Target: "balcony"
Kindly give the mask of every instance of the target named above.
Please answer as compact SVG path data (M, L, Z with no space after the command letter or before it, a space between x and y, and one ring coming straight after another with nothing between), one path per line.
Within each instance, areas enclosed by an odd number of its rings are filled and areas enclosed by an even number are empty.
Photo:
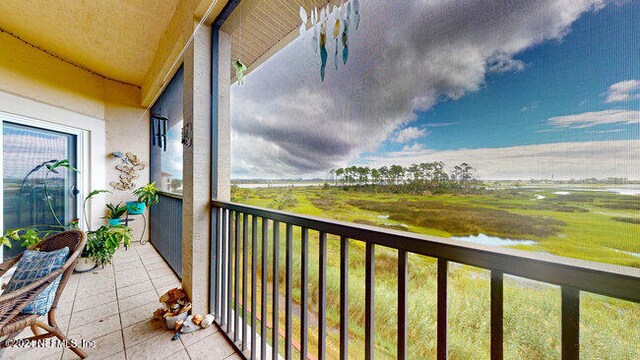
M582 14L616 16L615 6L639 7L625 1L541 2L519 2L482 10L483 1L450 2L464 11L416 0L414 6L383 11L390 4L414 4L410 1L369 1L373 6L362 10L362 27L343 24L361 19L354 1L251 0L39 1L7 0L0 2L0 140L2 149L3 227L32 215L32 226L50 214L43 201L51 196L66 223L79 218L82 231L105 224L105 205L134 200L132 189L155 181L161 189L159 203L128 225L147 245L135 241L127 251L119 250L106 268L72 276L57 310L58 319L68 337L95 342L84 349L94 359L230 359L473 358L481 354L492 359L558 357L564 359L596 357L584 350L599 346L598 332L614 327L629 358L639 356L640 331L624 327L640 318L640 283L637 198L631 195L614 204L600 198L599 218L570 218L581 226L571 248L588 260L621 256L620 266L446 239L455 233L431 226L429 236L386 228L410 229L405 223L370 221L393 215L378 213L351 223L267 209L231 202L231 181L251 173L258 163L284 182L293 165L312 170L344 163L356 169L341 178L331 169L326 188L339 184L349 192L376 184L393 194L391 187L438 172L438 180L449 176L441 159L429 159L430 170L403 173L406 156L434 156L420 139L460 123L459 116L483 125L460 131L458 149L448 149L447 137L438 138L446 157L477 156L490 165L498 158L521 179L528 179L523 164L542 169L541 185L551 185L568 164L589 182L584 163L596 164L612 185L638 169L638 123L640 88L629 53L633 21L577 21ZM531 76L524 72L552 59L552 49L535 59L530 52L547 45L566 46L576 22L593 42L608 36L592 36L598 25L623 39L599 48L618 65L610 74L581 72L573 84L566 76L575 72L569 56L600 66L606 58L587 42L565 51L561 60ZM194 313L215 315L215 325L171 341L173 332L151 317L163 292L181 286L191 298ZM55 192L36 187L28 194L22 191L24 173L53 159L68 158L79 171L68 179L58 178ZM543 194L531 199L507 199L500 216L540 215L544 211L578 215L592 211L558 202L552 210L542 202ZM246 66L244 74L267 79L242 86L255 101L236 100L256 106L232 121L231 99L240 59ZM71 350L53 347L13 348L3 350L3 359L75 359ZM355 164L367 164L344 156L378 146L387 152L356 160L382 160L362 173ZM521 317L540 334L530 353L519 354L529 339L517 328ZM244 136L250 140L238 146L245 172L232 173L232 139ZM488 102L456 113L453 103L472 93ZM121 171L130 153L146 165L135 172ZM476 29L470 20L487 14L496 29ZM489 172L508 190L521 182L503 176L503 170ZM520 139L512 118L522 116L531 134ZM490 132L491 148L467 146L486 136L475 134L477 129ZM442 193L423 188L412 190L411 196L434 198ZM590 258L581 231L598 246L600 253ZM451 107L431 118L426 113L432 103ZM81 199L100 189L109 189L85 207ZM624 247L599 239L603 233L614 239L625 235ZM493 97L483 92L499 80L503 86ZM429 70L401 62L428 59ZM546 305L523 308L532 294ZM551 231L555 245L562 247L565 233ZM546 140L564 140L563 147L546 149ZM454 206L438 214L448 220L456 217ZM263 114L281 106L294 115ZM609 221L607 229L591 232L598 220ZM415 16L419 34L402 19ZM33 207L17 205L19 196L31 199ZM534 97L548 92L550 108ZM571 97L569 106L557 100L563 91ZM437 122L411 123L419 114ZM597 104L573 98L578 95L599 99ZM5 259L21 250L15 247L2 253ZM544 195L569 196L565 188ZM280 90L274 84L309 87ZM39 159L39 149L58 149ZM541 228L549 217L545 213L536 219ZM459 36L457 43L440 39L446 35ZM551 236L529 233L536 242ZM520 83L514 79L526 75L532 83ZM23 133L31 133L26 142L15 140ZM578 106L584 114L563 113ZM595 79L610 81L591 89ZM394 52L406 44L404 58ZM596 183L594 192L602 192L604 183ZM562 185L581 185L572 179ZM528 95L513 100L519 91ZM353 5L353 13L340 7ZM398 197L396 207L408 198ZM558 229L565 223L554 218Z

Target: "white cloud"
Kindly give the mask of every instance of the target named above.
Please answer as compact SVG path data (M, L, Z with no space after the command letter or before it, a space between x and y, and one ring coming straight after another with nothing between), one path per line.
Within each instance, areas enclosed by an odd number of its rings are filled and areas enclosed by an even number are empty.
M513 58L518 53L549 40L561 40L570 30L570 25L585 12L594 11L606 4L607 0L548 0L515 2L508 4L478 0L440 2L420 0L402 1L372 0L362 5L360 29L350 31L350 55L348 63L335 72L333 61L335 45L333 38L328 41L329 59L325 81L321 83L319 74L320 62L318 54L313 51L310 36L303 42L298 39L246 77L244 86L232 86L232 176L263 177L272 174L279 177L324 174L327 169L352 163L360 154L373 151L397 129L414 121L416 110L428 110L443 99L457 99L484 86L486 74L490 71L516 71L524 65Z
M427 135L426 130L413 127L409 127L399 131L396 138L396 142L401 143L406 143L412 140L418 139Z
M509 55L504 53L500 53L495 55L488 59L487 64L489 72L498 73L503 73L511 71L520 71L525 68L525 64L520 60L514 59Z
M633 80L628 80L619 82L614 84L609 87L606 100L607 103L622 102L630 100L636 98L640 98L640 93L638 92L640 89L640 80L631 79Z
M378 166L396 164L407 165L420 162L443 161L450 167L465 161L473 166L479 179L490 180L508 179L519 180L550 178L558 179L567 179L619 177L634 179L640 179L640 140L622 140L618 141L577 142L545 144L500 148L466 149L443 151L437 151L426 149L405 150L389 153L384 156L364 158L363 163Z
M640 124L640 111L626 110L607 110L596 112L589 112L578 114L554 117L547 120L549 124L556 127L567 128L584 128L607 124Z

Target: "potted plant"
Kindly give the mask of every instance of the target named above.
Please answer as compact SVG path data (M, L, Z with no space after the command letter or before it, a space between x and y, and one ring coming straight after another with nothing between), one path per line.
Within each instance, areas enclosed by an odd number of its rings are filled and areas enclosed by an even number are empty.
M155 181L139 188L134 191L133 194L138 197L137 201L133 201L127 202L128 212L133 215L138 215L144 212L145 208L158 203L158 190L155 185Z
M44 162L34 167L22 180L20 187L20 193L22 194L24 190L28 188L28 181L31 175L35 174L42 169L46 168L43 184L44 195L44 199L53 218L57 224L32 225L27 227L8 229L2 236L2 244L11 249L13 242L20 242L20 245L25 248L30 248L38 243L43 239L51 235L64 231L68 229L77 228L78 223L78 219L73 219L70 224L65 226L58 217L54 210L52 199L49 193L49 180L51 173L58 174L61 169L66 169L73 172L79 171L71 165L69 159L57 160L53 159Z
M87 243L76 266L76 271L82 272L91 270L98 266L103 267L111 262L114 254L121 244L124 244L125 248L129 246L132 235L132 229L124 225L108 226L103 225L98 230L87 232Z
M127 211L127 206L123 205L119 203L115 205L111 203L106 205L107 209L107 217L109 226L115 226L120 225L122 221L121 218Z

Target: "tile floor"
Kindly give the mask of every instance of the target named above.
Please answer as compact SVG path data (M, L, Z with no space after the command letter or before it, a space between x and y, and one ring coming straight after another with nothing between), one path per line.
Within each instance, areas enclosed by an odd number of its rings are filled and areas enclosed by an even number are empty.
M73 275L66 287L58 307L57 318L59 325L69 338L91 340L95 341L95 346L86 349L90 359L130 360L147 359L228 359L233 360L241 358L215 325L207 329L200 330L190 334L183 334L179 341L171 341L172 332L167 330L164 322L151 320L152 313L160 305L158 301L159 295L176 286L180 286L180 281L150 243L143 245L136 243L128 251L119 251L115 256L111 266L85 273ZM9 348L5 350L2 359L18 359L22 360L39 359L79 359L71 350L52 347L40 347L27 349ZM26 330L18 338L32 335L30 330Z

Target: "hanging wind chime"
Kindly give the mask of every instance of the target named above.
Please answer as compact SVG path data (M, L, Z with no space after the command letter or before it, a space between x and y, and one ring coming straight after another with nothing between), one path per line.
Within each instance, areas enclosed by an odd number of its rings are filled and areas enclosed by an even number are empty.
M301 40L305 41L307 30L307 24L309 21L313 33L312 40L312 45L315 52L320 51L320 58L321 62L320 73L322 81L324 81L328 57L327 44L327 32L329 28L329 24L332 24L332 35L335 43L334 56L334 61L335 69L338 70L339 66L339 53L340 41L342 45L341 57L343 65L346 65L349 55L349 30L352 18L351 16L352 6L354 14L353 19L357 31L360 21L360 13L359 0L354 0L348 1L346 6L344 0L341 0L340 8L334 6L332 11L329 5L321 8L319 12L317 7L311 10L309 16L304 8L300 6L300 15L301 23L299 31Z

